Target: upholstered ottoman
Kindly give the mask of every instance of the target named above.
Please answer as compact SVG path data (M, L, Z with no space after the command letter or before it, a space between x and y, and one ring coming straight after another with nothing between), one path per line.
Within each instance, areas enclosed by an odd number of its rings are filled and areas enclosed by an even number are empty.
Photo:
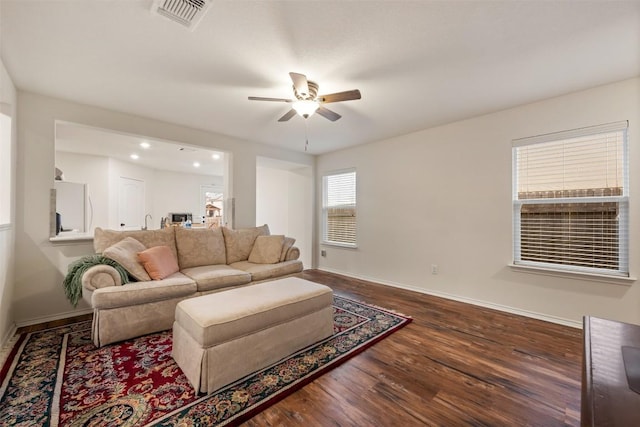
M267 366L305 347L331 335L333 331L332 291L329 287L293 277L286 278L184 300L177 304L173 329L173 357L197 392L209 393L219 388Z

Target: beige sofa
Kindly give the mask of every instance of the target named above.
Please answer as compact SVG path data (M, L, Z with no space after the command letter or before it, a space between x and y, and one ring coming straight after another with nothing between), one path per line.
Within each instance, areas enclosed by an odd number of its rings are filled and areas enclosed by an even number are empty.
M302 271L303 265L299 259L299 249L293 246L294 239L283 236L271 236L266 225L261 227L233 230L224 227L213 229L188 229L173 227L160 230L122 231L95 229L94 246L95 251L118 262L134 277L141 281L123 284L116 269L108 265L97 265L88 269L82 276L82 296L93 308L92 340L98 347L111 343L172 328L176 305L184 299L291 275ZM146 266L139 262L138 252L149 248L162 249L173 258L167 265L177 262L177 271L160 280L153 280L145 270Z

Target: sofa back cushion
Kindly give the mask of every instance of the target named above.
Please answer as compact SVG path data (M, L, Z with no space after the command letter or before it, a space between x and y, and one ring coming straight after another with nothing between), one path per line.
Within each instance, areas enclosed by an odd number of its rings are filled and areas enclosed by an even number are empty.
M250 254L255 241L258 236L270 234L268 226L265 224L264 226L233 230L226 227L222 227L226 249L226 263L229 264L240 261L246 261Z
M178 263L181 269L211 265L224 265L226 262L226 248L222 230L219 228L186 229L178 227L175 231L176 245L178 252Z
M147 248L158 246L168 246L177 259L177 252L174 234L174 227L156 230L147 230L121 231L105 229L97 227L94 233L94 250L98 253L103 253L104 250L127 237L131 237L137 240Z

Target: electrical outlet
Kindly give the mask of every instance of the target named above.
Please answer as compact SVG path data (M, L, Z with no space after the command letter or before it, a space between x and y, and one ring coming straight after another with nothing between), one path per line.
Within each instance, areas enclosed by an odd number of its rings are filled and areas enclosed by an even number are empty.
M437 275L439 271L438 265L436 264L432 264L431 267L431 274L433 275Z
M321 255L322 257L326 257L326 250L321 250Z

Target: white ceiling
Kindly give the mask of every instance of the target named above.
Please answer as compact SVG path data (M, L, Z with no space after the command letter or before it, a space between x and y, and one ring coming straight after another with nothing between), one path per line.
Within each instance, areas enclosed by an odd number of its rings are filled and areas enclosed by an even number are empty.
M344 117L333 123L315 114L308 121L309 152L315 154L390 137L550 97L640 75L640 1L222 1L215 1L194 32L150 12L151 0L106 1L102 0L0 0L1 56L17 88L170 122L298 151L304 151L305 120L298 116L283 124L276 121L289 109L289 104L247 101L248 96L291 98L290 71L302 73L320 84L320 94L360 88L363 99L326 105Z

